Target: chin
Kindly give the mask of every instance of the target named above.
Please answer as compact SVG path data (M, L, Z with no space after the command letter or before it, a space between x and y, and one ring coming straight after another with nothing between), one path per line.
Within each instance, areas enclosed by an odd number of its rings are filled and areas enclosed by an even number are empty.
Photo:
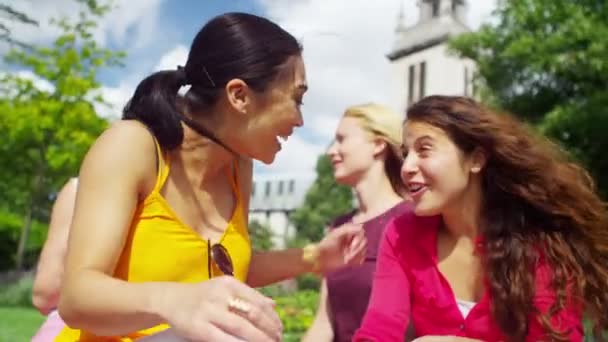
M274 154L271 156L266 156L259 158L255 158L258 160L263 163L267 165L269 165L273 163L275 159L275 155Z
M414 203L414 207L413 210L415 215L420 216L435 216L440 214L441 212L440 208L433 206L426 205L419 203Z

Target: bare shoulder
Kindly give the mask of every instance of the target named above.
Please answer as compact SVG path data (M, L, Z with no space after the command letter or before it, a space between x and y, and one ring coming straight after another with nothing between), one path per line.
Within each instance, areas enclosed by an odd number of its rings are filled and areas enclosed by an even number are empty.
M121 120L114 123L100 135L87 154L85 158L81 172L81 176L85 173L90 173L91 169L97 170L92 174L98 174L102 173L116 177L123 175L135 178L136 183L144 182L150 174L154 175L156 166L156 149L154 141L150 131L141 123L131 120Z

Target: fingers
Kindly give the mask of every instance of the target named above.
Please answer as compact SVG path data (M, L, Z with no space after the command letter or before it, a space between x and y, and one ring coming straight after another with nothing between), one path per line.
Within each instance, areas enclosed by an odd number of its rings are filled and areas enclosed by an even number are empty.
M237 313L229 311L219 311L213 318L212 323L222 330L225 333L237 337L239 341L264 342L272 342L281 340L281 331L273 328L273 324L263 318L264 315L258 314L253 306L248 314ZM221 338L216 341L223 341Z
M345 254L345 263L350 264L359 264L363 262L365 258L367 246L367 241L364 239L357 241L353 241L350 246L346 249Z
M265 296L259 292L237 280L233 277L227 276L219 278L214 279L222 279L229 291L233 296L241 298L251 303L256 303L260 305L270 306L272 309L276 303L270 298Z
M246 318L256 326L267 332L272 336L277 332L281 335L283 327L280 319L274 308L275 304L273 300L263 295L257 291L242 283L231 278L234 281L230 281L230 292L232 297L241 299L243 301L249 306L248 312L242 312L239 314Z
M365 257L367 245L367 240L364 231L360 225L358 228L354 227L349 232L351 235L345 249L344 262L348 264L358 264L362 263Z

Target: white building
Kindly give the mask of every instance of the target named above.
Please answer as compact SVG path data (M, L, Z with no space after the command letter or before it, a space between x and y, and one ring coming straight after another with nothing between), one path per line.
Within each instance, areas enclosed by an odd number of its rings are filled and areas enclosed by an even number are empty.
M396 33L396 39L393 49L387 56L392 65L394 97L394 104L400 111L404 111L407 107L423 97L429 95L458 95L473 96L473 85L472 81L475 65L473 61L467 60L448 54L447 47L448 39L471 30L465 25L466 0L419 0L418 4L420 11L418 22L410 27L403 27L403 13L400 13Z
M289 222L289 215L296 209L302 205L307 191L315 179L316 175L313 173L309 174L280 174L254 175L252 190L252 195L250 201L249 221L256 221L269 227L273 234L273 243L275 248L280 248L285 246L285 242L295 234L295 227Z

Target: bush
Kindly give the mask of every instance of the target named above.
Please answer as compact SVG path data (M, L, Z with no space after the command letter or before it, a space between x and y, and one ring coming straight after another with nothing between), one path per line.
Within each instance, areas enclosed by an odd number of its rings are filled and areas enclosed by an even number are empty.
M22 218L15 214L4 211L0 211L0 271L4 271L12 269L15 267L17 247L19 242L20 235L23 224ZM46 237L48 226L37 221L33 221L24 257L24 267L28 269L34 266Z
M27 275L14 282L7 284L0 285L0 307L32 307L32 300L31 300L33 284L33 275Z
M284 341L299 341L302 336L313 322L315 316L318 303L318 292L309 290L295 292L294 294L275 298L277 305L277 310L284 327Z

